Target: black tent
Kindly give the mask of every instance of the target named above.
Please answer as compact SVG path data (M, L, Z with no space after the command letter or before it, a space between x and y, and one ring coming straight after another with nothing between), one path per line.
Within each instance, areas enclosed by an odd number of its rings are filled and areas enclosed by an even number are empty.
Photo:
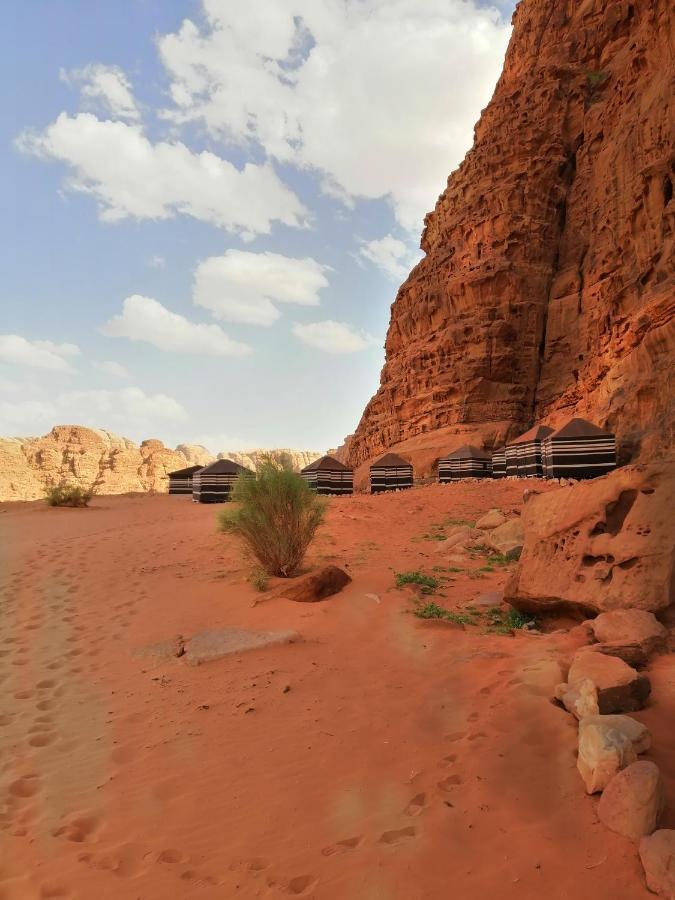
M506 448L502 448L499 450L493 451L492 458L492 478L502 478L506 476Z
M353 494L353 470L340 462L332 456L325 455L301 470L301 476L313 490L320 494Z
M492 456L485 451L472 445L465 445L455 450L439 461L439 483L445 483L466 478L490 478L492 473Z
M389 453L374 462L370 469L370 481L371 493L408 488L413 486L413 468L411 464L401 457L393 453Z
M169 483L169 494L184 495L188 495L192 493L193 475L203 467L198 465L194 465L168 473Z
M543 477L543 467L542 444L544 439L553 433L553 429L544 425L536 425L515 439L506 446L506 475L522 477Z
M215 502L224 502L228 500L232 487L240 474L254 474L248 469L231 460L223 459L210 464L194 474L192 479L193 491L192 495L193 501L202 503Z
M581 418L572 418L562 427L544 439L542 444L543 456L543 469L545 477L554 478L571 478L578 479L593 478L607 473L616 467L616 441L614 435Z

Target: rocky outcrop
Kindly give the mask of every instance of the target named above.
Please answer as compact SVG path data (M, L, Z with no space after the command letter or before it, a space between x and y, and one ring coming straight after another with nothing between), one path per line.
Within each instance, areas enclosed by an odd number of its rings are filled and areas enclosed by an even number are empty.
M0 438L0 501L42 499L47 488L66 482L94 489L97 494L115 494L152 491L163 492L168 489L168 472L191 465L206 465L216 458L200 445L181 444L173 451L158 440L145 440L139 446L130 440L107 431L72 425L54 426L50 433L40 438ZM322 455L308 451L274 451L252 450L242 454L221 453L218 457L245 459L244 465L255 469L255 461L261 453L268 452L274 455L289 454L295 466L305 465Z
M280 463L284 464L289 463L296 472L323 456L322 451L308 451L284 448L270 450L259 448L233 452L223 452L218 454L218 459L229 459L251 470L255 470L261 457L270 457Z
M675 468L671 459L664 459L648 465L627 466L601 478L533 496L523 507L522 517L525 539L519 565L505 591L506 599L517 608L529 612L544 612L558 607L584 610L593 613L621 609L657 611L665 609L675 598L675 551L672 538L672 518L675 505Z
M489 446L540 421L556 425L576 413L616 432L622 461L667 443L675 422L669 365L675 346L675 222L673 134L673 44L675 24L670 0L522 0L514 13L514 31L497 87L475 130L475 143L426 218L421 244L425 256L402 285L393 304L380 386L340 455L356 465L389 448L407 452L421 473L440 455L470 440Z

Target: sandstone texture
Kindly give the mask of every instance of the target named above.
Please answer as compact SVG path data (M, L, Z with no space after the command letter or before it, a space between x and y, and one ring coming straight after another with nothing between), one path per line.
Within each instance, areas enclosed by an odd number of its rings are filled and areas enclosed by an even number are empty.
M506 522L506 518L500 509L496 508L491 509L474 524L477 529L485 529L487 530L496 528L502 525Z
M594 620L589 623L597 641L602 643L619 644L629 646L633 644L647 656L654 650L665 642L668 632L652 613L644 610L634 609L628 609L602 613Z
M602 791L617 772L636 761L638 754L647 751L651 742L651 736L647 727L628 716L618 715L592 715L582 719L579 724L578 755L577 766L589 794Z
M664 786L658 767L651 761L639 761L633 763L613 777L605 789L598 805L598 817L611 830L631 839L637 841L654 831L664 807Z
M487 446L523 432L537 421L556 426L576 414L617 432L621 462L667 443L674 421L669 365L675 346L675 220L673 140L673 20L671 0L521 0L514 14L514 31L494 96L475 127L475 142L427 217L421 242L425 255L399 290L392 308L380 386L340 453L355 466L388 449L405 450L421 475L438 457L469 441Z
M621 713L636 711L643 707L651 689L649 679L644 675L639 673L619 658L596 653L590 653L582 649L576 653L569 671L567 683L559 685L556 691L556 696L568 710L581 719L589 715Z
M560 606L595 613L620 609L655 611L664 610L674 599L675 548L672 523L675 506L675 468L672 457L665 457L648 465L627 466L602 478L534 496L523 508L522 517L525 539L519 566L507 586L505 598L519 610L542 613Z
M322 451L310 451L284 448L267 450L262 448L256 448L235 452L229 451L218 453L218 458L231 460L245 467L255 471L261 456L268 456L279 462L286 462L290 464L294 471L298 472L305 467L324 455Z
M646 837L642 838L639 845L640 858L644 869L647 886L651 891L667 900L675 900L675 830L661 829Z
M60 425L53 428L49 434L39 438L0 438L0 501L41 499L48 488L65 481L87 488L94 487L96 494L118 494L130 492L166 492L168 488L168 472L192 465L206 465L216 458L200 445L181 444L173 451L158 440L145 440L139 445L128 439L103 430L74 425ZM221 453L218 458L231 458L250 468L255 468L255 463L261 453L269 453L275 458L289 458L295 468L300 468L322 455L317 451L277 450L264 451L259 449L236 453Z
M341 591L353 579L339 567L331 565L324 568L317 572L309 574L293 580L288 586L284 586L280 593L281 597L298 602L318 602Z

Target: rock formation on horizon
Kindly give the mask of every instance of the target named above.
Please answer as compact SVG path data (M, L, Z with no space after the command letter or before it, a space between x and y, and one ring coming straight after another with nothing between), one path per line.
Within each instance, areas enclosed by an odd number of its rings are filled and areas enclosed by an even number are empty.
M675 223L673 129L675 12L669 0L522 0L514 14L514 31L494 95L475 129L475 143L426 218L421 247L426 254L399 290L392 310L380 387L365 410L357 430L340 453L355 466L391 447L398 448L423 466L468 440L491 447L541 421L556 425L577 414L617 433L621 461L651 454L672 439L675 418L670 380L675 337Z
M37 438L0 438L0 501L15 500L32 500L44 497L46 489L64 481L86 487L94 487L97 494L120 494L130 492L166 492L168 488L168 472L191 465L205 465L217 458L201 445L181 444L173 451L158 440L144 440L139 446L132 441L108 431L73 425L60 425L53 428L47 435ZM293 450L272 450L266 452L291 454L295 468L300 468L322 455L318 452ZM255 460L262 450L256 449L233 453L226 452L218 454L218 458L231 458L253 469Z

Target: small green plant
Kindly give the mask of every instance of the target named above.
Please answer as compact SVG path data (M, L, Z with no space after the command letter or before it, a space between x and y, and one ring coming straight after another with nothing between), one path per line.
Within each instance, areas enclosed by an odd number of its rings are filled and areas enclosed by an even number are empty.
M530 629L536 627L536 621L532 616L527 616L519 611L514 609L510 609L505 612L498 607L494 607L487 610L486 615L489 625L489 630L499 634L508 634L515 630Z
M473 529L475 522L470 520L454 518L450 518L444 521L443 525L447 527L450 526L467 526Z
M250 572L248 580L252 587L259 592L264 592L268 589L269 581L267 573L260 567L256 566Z
M462 568L452 566L447 568L446 571L450 573L460 573L464 571Z
M436 531L422 535L422 540L435 541L447 541L447 536L443 532L437 531Z
M511 561L505 554L497 553L489 556L487 562L491 565L497 565L501 566L508 565Z
M601 71L587 71L586 74L586 78L589 86L593 87L597 87L601 85L606 81L609 76L607 72Z
M415 610L415 614L418 618L425 619L435 619L449 621L459 624L471 624L475 621L470 615L455 613L444 608L433 602L429 602Z
M87 489L74 485L63 482L46 490L45 499L48 505L54 507L65 507L82 508L87 507L94 495L93 488Z
M474 553L485 554L489 552L490 548L483 544L479 544L469 545L467 548L470 553Z
M266 459L258 467L255 477L243 475L238 478L230 495L238 507L219 513L219 531L239 535L267 575L290 577L296 573L301 564L308 547L325 515L325 502L314 493L300 476L272 461Z
M490 573L495 571L493 566L489 565L485 565L485 566L480 567L478 571Z
M408 584L412 584L419 585L422 593L431 594L435 592L439 585L438 581L435 577L421 573L418 571L411 571L413 572L395 573L396 587L399 589Z

